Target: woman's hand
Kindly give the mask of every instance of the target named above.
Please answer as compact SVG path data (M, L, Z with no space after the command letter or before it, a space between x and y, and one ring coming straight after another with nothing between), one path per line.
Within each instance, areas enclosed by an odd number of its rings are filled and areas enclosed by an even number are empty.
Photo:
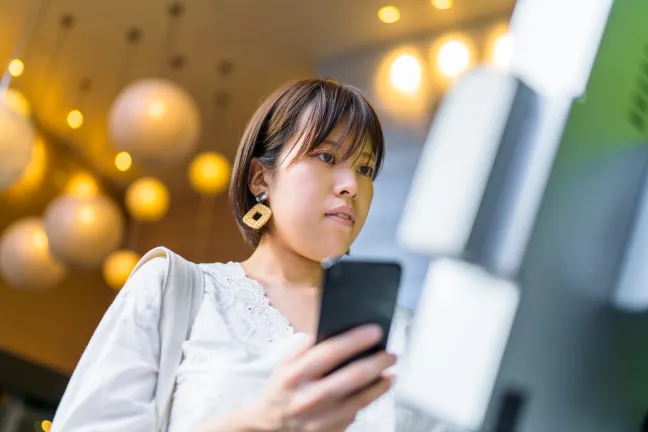
M336 366L354 355L376 345L381 339L381 331L379 326L365 326L348 332L314 346L310 343L286 360L271 377L264 393L256 405L258 411L269 431L344 431L355 419L357 412L368 405L389 390L393 379L384 372L397 361L395 356L382 352L354 362L326 377L323 376Z
M360 327L313 346L312 340L282 363L271 376L262 395L255 403L235 413L228 419L218 423L218 428L207 428L203 430L226 432L340 432L346 430L354 421L358 411L365 407L389 390L393 378L385 370L396 363L396 356L382 352L354 362L329 375L325 375L345 360L377 344L381 338L381 328L372 325Z

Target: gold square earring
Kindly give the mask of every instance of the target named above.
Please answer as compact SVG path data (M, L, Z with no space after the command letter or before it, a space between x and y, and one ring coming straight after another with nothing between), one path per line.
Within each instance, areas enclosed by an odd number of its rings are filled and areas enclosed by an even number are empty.
M253 229L258 230L262 228L268 221L272 215L272 210L267 206L262 203L268 199L266 191L256 196L257 204L250 209L245 215L242 220L247 226Z

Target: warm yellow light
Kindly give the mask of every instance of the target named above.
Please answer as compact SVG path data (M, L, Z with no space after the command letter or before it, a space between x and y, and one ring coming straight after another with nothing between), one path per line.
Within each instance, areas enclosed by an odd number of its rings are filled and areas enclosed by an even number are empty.
M34 143L29 163L18 182L12 186L3 193L4 198L15 204L23 203L28 201L32 195L42 183L45 177L48 162L46 146L42 138L38 136Z
M82 269L99 269L109 254L117 249L123 238L124 224L123 217L119 206L108 197L102 194L87 198L81 198L69 195L61 195L49 204L44 215L45 230L52 253L70 266Z
M452 7L453 3L453 0L430 0L431 4L436 8L440 10L446 10Z
M79 173L72 176L68 181L65 187L65 193L81 198L87 198L95 196L99 193L99 186L94 178L90 175L86 173Z
M9 62L8 69L9 73L14 77L18 77L22 75L24 71L24 66L23 62L19 59L14 59Z
M403 54L396 58L393 62L390 68L390 80L394 87L399 90L406 93L414 93L420 88L422 76L422 71L421 64L415 56L410 54Z
M150 117L156 119L160 118L164 115L166 111L166 107L164 101L158 100L153 100L149 105L147 110Z
M81 208L78 214L78 222L84 225L89 226L94 223L96 219L96 215L95 208L91 205L86 205Z
M19 290L32 291L45 291L58 285L66 273L64 265L50 253L50 240L48 236L42 219L33 217L27 217L14 222L6 228L1 239L0 252L0 273L9 286Z
M440 73L450 78L455 77L467 69L471 62L471 54L469 48L464 42L457 40L449 40L442 45L437 55L437 65Z
M128 86L118 95L110 110L108 118L108 137L117 151L128 151L135 161L139 164L161 167L193 154L201 133L201 116L197 105L188 91L172 81L165 79L152 78L139 81Z
M67 118L67 122L69 126L73 129L77 129L81 127L83 123L83 114L78 110L73 110L68 113Z
M0 94L0 103L1 103L20 115L24 117L31 117L31 107L29 102L23 93L13 88L9 88Z
M403 45L394 48L384 55L375 69L372 78L372 90L386 117L390 122L409 127L426 121L429 117L429 109L435 96L435 90L431 85L433 81L426 79L429 69L418 46Z
M380 8L378 12L378 18L383 22L389 24L397 22L400 18L400 13L399 9L393 6L385 6Z
M115 160L115 165L117 169L123 172L127 171L131 168L132 164L132 159L129 153L127 152L121 152L116 155Z
M37 250L42 251L46 251L48 247L48 241L46 233L43 231L32 231L31 243L33 247Z
M198 154L189 167L189 179L192 186L197 192L206 195L217 195L228 189L231 170L230 162L223 156L214 152Z
M133 218L141 221L150 222L160 221L166 214L170 204L170 195L168 190L164 184L157 179L148 177L150 178L141 178L130 185L126 192L125 202L127 209Z
M509 67L513 51L513 41L511 35L507 33L499 36L495 41L492 52L492 58L491 60L493 65L506 71Z
M41 427L44 432L50 432L51 427L52 423L49 421L46 420L41 423Z
M103 265L103 276L105 281L109 287L115 290L118 290L122 288L126 282L130 274L140 259L140 255L135 252L130 250L120 250L111 254L106 260Z

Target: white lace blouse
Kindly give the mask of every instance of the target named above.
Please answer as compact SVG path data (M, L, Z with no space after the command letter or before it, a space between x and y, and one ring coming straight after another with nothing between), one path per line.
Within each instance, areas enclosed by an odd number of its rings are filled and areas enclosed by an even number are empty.
M200 264L205 278L205 294L189 338L183 345L183 359L178 370L168 432L188 432L205 422L234 410L255 399L263 389L265 382L277 364L303 341L305 336L294 331L285 317L269 303L262 287L252 279L247 278L240 263ZM101 354L94 363L80 362L71 379L52 426L51 432L97 431L130 431L155 432L154 394L159 354L159 337L157 327L161 301L161 293L166 265L163 258L155 258L140 268L117 296L94 334L92 343L101 342ZM347 430L351 432L398 432L440 431L440 425L399 403L391 391L357 414L357 421ZM405 308L398 308L390 336L389 351L399 354L403 351L410 314Z

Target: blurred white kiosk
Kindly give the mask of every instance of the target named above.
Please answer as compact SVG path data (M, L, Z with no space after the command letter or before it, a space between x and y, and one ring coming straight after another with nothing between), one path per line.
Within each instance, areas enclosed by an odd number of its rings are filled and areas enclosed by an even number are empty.
M432 256L431 261L396 390L407 402L459 430L479 431L570 432L640 431L648 404L648 239L648 144L648 1L613 0L518 0L510 25L514 48L509 72L477 68L466 75L447 94L434 119L399 227L399 239L404 248Z

